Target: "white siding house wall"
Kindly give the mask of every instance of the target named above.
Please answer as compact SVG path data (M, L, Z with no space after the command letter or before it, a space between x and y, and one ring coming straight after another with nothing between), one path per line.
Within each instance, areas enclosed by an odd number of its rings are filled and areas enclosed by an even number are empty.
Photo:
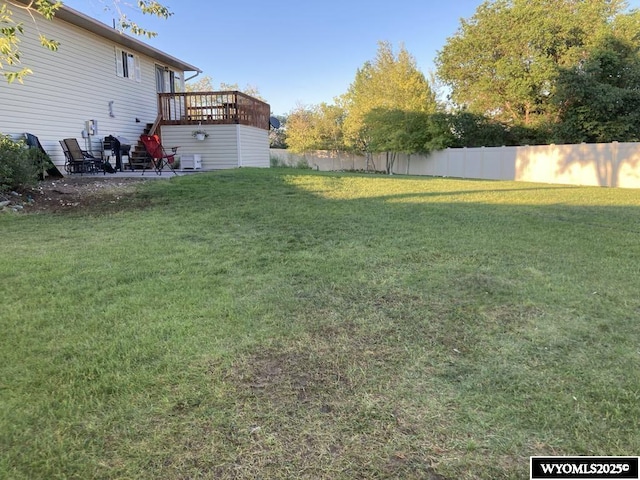
M56 164L60 166L64 165L64 158L58 142L62 138L76 137L84 148L88 146L81 136L85 120L96 120L98 125L98 134L92 138L93 148L97 154L99 140L110 134L136 139L143 131L145 124L154 122L157 112L157 102L154 59L132 52L140 57L141 75L139 83L135 79L116 76L116 44L106 39L58 19L51 21L42 20L37 23L41 33L60 42L59 51L52 52L41 46L31 19L18 8L13 8L14 19L25 23L25 35L21 37L22 63L33 70L33 74L27 77L23 84L16 82L9 84L0 79L0 132L7 134L29 132L37 136ZM108 107L112 101L113 118Z
M163 146L168 150L171 146L179 146L178 156L197 154L201 155L202 169L207 170L225 169L241 167L269 167L269 148L268 131L254 127L232 124L234 125L208 125L204 126L174 125L166 125L161 127L162 139ZM191 133L197 129L203 129L208 133L208 137L203 141L199 141L192 137Z
M237 125L238 129L238 141L240 152L239 161L241 167L269 167L270 163L268 130L242 125Z
M226 169L238 167L238 155L236 131L236 125L209 125L200 127L191 125L166 125L161 127L162 143L165 148L176 146L180 147L177 152L179 156L191 154L201 154L202 170ZM192 132L197 129L202 129L208 133L208 137L203 141L199 141L192 137Z

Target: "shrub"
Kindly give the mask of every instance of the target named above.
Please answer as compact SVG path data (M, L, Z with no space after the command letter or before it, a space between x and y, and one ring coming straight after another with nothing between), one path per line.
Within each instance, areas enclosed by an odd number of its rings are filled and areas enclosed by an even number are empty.
M23 141L14 142L8 135L0 134L0 191L5 191L35 185L38 179L38 175L42 173L44 166L48 160L47 156L36 149L28 148Z
M304 157L297 160L295 165L294 168L299 169L311 169L311 166L310 166L306 157Z
M271 155L270 156L270 167L274 168L283 167L287 167L286 163L277 156Z

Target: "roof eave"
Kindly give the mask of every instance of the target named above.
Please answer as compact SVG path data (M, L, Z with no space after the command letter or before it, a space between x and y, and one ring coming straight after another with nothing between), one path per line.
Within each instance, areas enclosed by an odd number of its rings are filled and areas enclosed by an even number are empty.
M168 66L184 71L190 71L202 73L201 69L148 45L141 41L125 34L120 31L69 7L62 5L56 13L54 18L64 21L137 52L151 57ZM29 4L31 0L11 0L11 1L25 5Z

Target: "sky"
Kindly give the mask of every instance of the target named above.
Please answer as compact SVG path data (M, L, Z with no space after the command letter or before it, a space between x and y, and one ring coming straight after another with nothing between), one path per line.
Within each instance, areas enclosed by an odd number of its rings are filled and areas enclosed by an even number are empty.
M434 61L439 51L460 26L460 19L472 16L483 0L237 0L233 3L216 0L159 0L174 13L167 21L140 15L135 9L126 7L127 0L120 0L122 11L145 27L158 33L156 38L141 40L202 70L201 76L210 76L215 89L220 83L237 84L242 89L249 85L258 89L260 95L270 104L273 115L285 115L299 105L314 105L322 102L333 103L334 98L346 92L354 79L357 69L375 58L379 41L389 41L396 51L402 44L416 60L417 66L425 75L435 71ZM110 25L117 16L114 12L114 0L63 0L66 5ZM640 0L629 1L630 7L640 7Z

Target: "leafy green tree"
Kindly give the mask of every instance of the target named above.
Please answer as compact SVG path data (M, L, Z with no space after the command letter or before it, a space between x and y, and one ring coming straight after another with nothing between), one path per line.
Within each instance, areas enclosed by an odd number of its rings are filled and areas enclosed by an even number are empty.
M425 135L427 140L423 152L429 152L446 148L479 147L485 147L509 145L531 145L544 144L549 136L547 130L543 128L530 128L522 126L509 126L489 117L462 110L452 113L439 112L428 116Z
M430 115L425 129L426 133L425 151L428 152L454 147L460 146L460 141L459 136L455 131L452 120L453 114L441 112Z
M429 131L428 126L430 119L430 114L423 112L396 110L384 108L376 108L365 114L365 121L369 134L369 152L374 153L385 153L386 157L385 171L391 174L398 153L405 153L410 155L414 153L424 153L428 152Z
M31 0L27 2L20 2L13 0L7 0L0 7L0 70L6 70L6 67L14 67L14 71L4 71L3 75L9 84L15 81L23 82L26 76L33 74L28 66L21 67L21 54L19 46L20 36L24 34L25 27L23 23L15 21L12 9L19 9L28 11L36 28L39 20L51 20L62 5L63 1L45 0ZM118 28L122 31L127 31L139 36L154 37L157 33L146 29L137 23L128 18L121 7L122 0L112 0L112 5L118 15ZM137 7L140 12L166 19L174 14L164 5L154 0L138 0ZM40 42L42 46L52 51L56 51L61 43L39 34Z
M408 114L403 112L384 118L388 131L384 133L383 126L372 131L380 131L383 144L379 146L377 137L373 137L373 151L398 151L410 154L415 153L428 153L432 151L448 148L492 146L499 146L511 144L513 140L509 129L502 124L492 119L465 111L460 111L453 113L440 112L432 114L416 113ZM375 117L368 117L368 123L375 121ZM399 130L388 125L402 125Z
M312 109L303 105L299 105L289 113L287 120L287 125L286 129L287 135L287 145L290 150L296 153L300 153L317 149L318 139L316 135L315 124L315 117Z
M557 143L602 142L621 141L640 141L640 58L637 45L631 42L607 36L592 50L587 58L579 65L561 72L555 99L561 110L559 126L555 129Z
M314 106L297 106L287 117L286 131L288 148L295 152L299 153L314 150L323 150L340 151L344 149L342 123L344 116L343 110L339 106L322 103Z
M340 106L321 103L313 108L314 118L314 125L318 149L328 150L336 152L344 149L343 129L344 117L344 111Z
M500 146L510 144L509 134L507 128L502 124L485 116L471 113L472 112L462 111L451 116L451 129L456 139L455 147L481 147Z
M377 121L367 125L367 117L374 109L379 112L369 116L369 120L374 120L380 117L382 108L392 112L414 112L431 113L436 111L436 102L435 95L424 75L417 67L415 60L403 46L396 54L389 42L379 42L376 58L372 61L365 63L356 73L356 77L346 93L340 98L340 103L345 112L344 129L345 142L348 147L361 152L370 152L371 138L381 138L380 134L372 132L372 128L382 127L382 123ZM398 133L395 137L402 138L402 134ZM391 117L398 113L389 113ZM388 130L386 124L383 129Z
M615 18L622 16L627 4L620 0L494 0L483 2L469 20L463 20L456 34L448 40L436 59L438 75L451 89L450 100L476 114L488 115L510 125L534 126L555 121L558 113L557 104L552 100L559 70L577 65L584 57L585 53L607 32L611 30Z

